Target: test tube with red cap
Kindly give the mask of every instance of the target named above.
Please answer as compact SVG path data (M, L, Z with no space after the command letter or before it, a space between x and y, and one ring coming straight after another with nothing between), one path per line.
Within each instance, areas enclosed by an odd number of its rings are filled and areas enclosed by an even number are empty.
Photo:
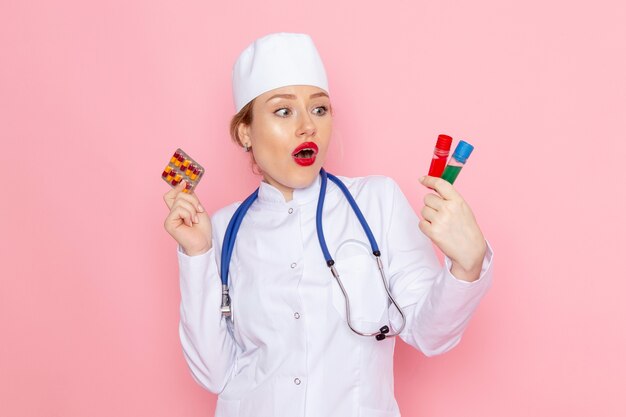
M453 138L447 135L441 134L438 137L434 151L428 175L435 177L441 177L445 169Z

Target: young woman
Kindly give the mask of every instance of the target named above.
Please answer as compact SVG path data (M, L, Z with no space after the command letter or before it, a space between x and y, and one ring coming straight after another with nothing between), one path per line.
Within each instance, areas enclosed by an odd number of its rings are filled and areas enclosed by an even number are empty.
M217 417L251 416L400 417L393 390L393 355L396 335L428 356L444 353L460 342L463 331L492 280L492 252L463 197L447 181L427 176L419 181L436 192L426 194L421 222L394 180L383 175L354 178L333 175L323 169L332 129L332 107L324 67L310 36L302 34L276 33L257 39L241 53L233 69L233 92L237 113L230 124L233 140L251 154L252 161L262 176L258 190L242 202L232 203L209 216L195 194L182 193L183 182L163 196L170 211L164 227L176 239L181 284L180 335L183 351L194 379L209 391L219 394L216 410ZM431 241L445 253L445 266L439 265Z

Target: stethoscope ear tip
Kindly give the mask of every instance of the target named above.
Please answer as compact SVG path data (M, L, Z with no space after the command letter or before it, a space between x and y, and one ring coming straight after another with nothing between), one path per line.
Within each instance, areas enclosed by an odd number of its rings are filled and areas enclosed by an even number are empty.
M380 340L384 340L386 338L386 334L389 333L390 328L386 325L384 326L383 326L379 329L381 333L380 333L376 335L376 339L380 341Z

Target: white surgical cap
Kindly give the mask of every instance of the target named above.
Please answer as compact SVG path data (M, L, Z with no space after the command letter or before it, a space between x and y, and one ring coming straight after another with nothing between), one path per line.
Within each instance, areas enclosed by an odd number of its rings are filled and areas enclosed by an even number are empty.
M295 85L310 85L319 87L329 93L326 72L320 56L310 36L306 34L280 32L269 34L257 39L252 43L239 55L232 69L232 83L233 97L237 113L253 99L267 91L284 86Z

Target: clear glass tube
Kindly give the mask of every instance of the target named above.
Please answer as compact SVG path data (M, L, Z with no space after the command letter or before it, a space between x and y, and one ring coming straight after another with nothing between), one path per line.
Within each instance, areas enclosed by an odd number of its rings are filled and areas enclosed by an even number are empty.
M453 184L457 178L468 159L474 148L472 145L462 140L458 144L443 173L441 178L447 181L451 184Z

